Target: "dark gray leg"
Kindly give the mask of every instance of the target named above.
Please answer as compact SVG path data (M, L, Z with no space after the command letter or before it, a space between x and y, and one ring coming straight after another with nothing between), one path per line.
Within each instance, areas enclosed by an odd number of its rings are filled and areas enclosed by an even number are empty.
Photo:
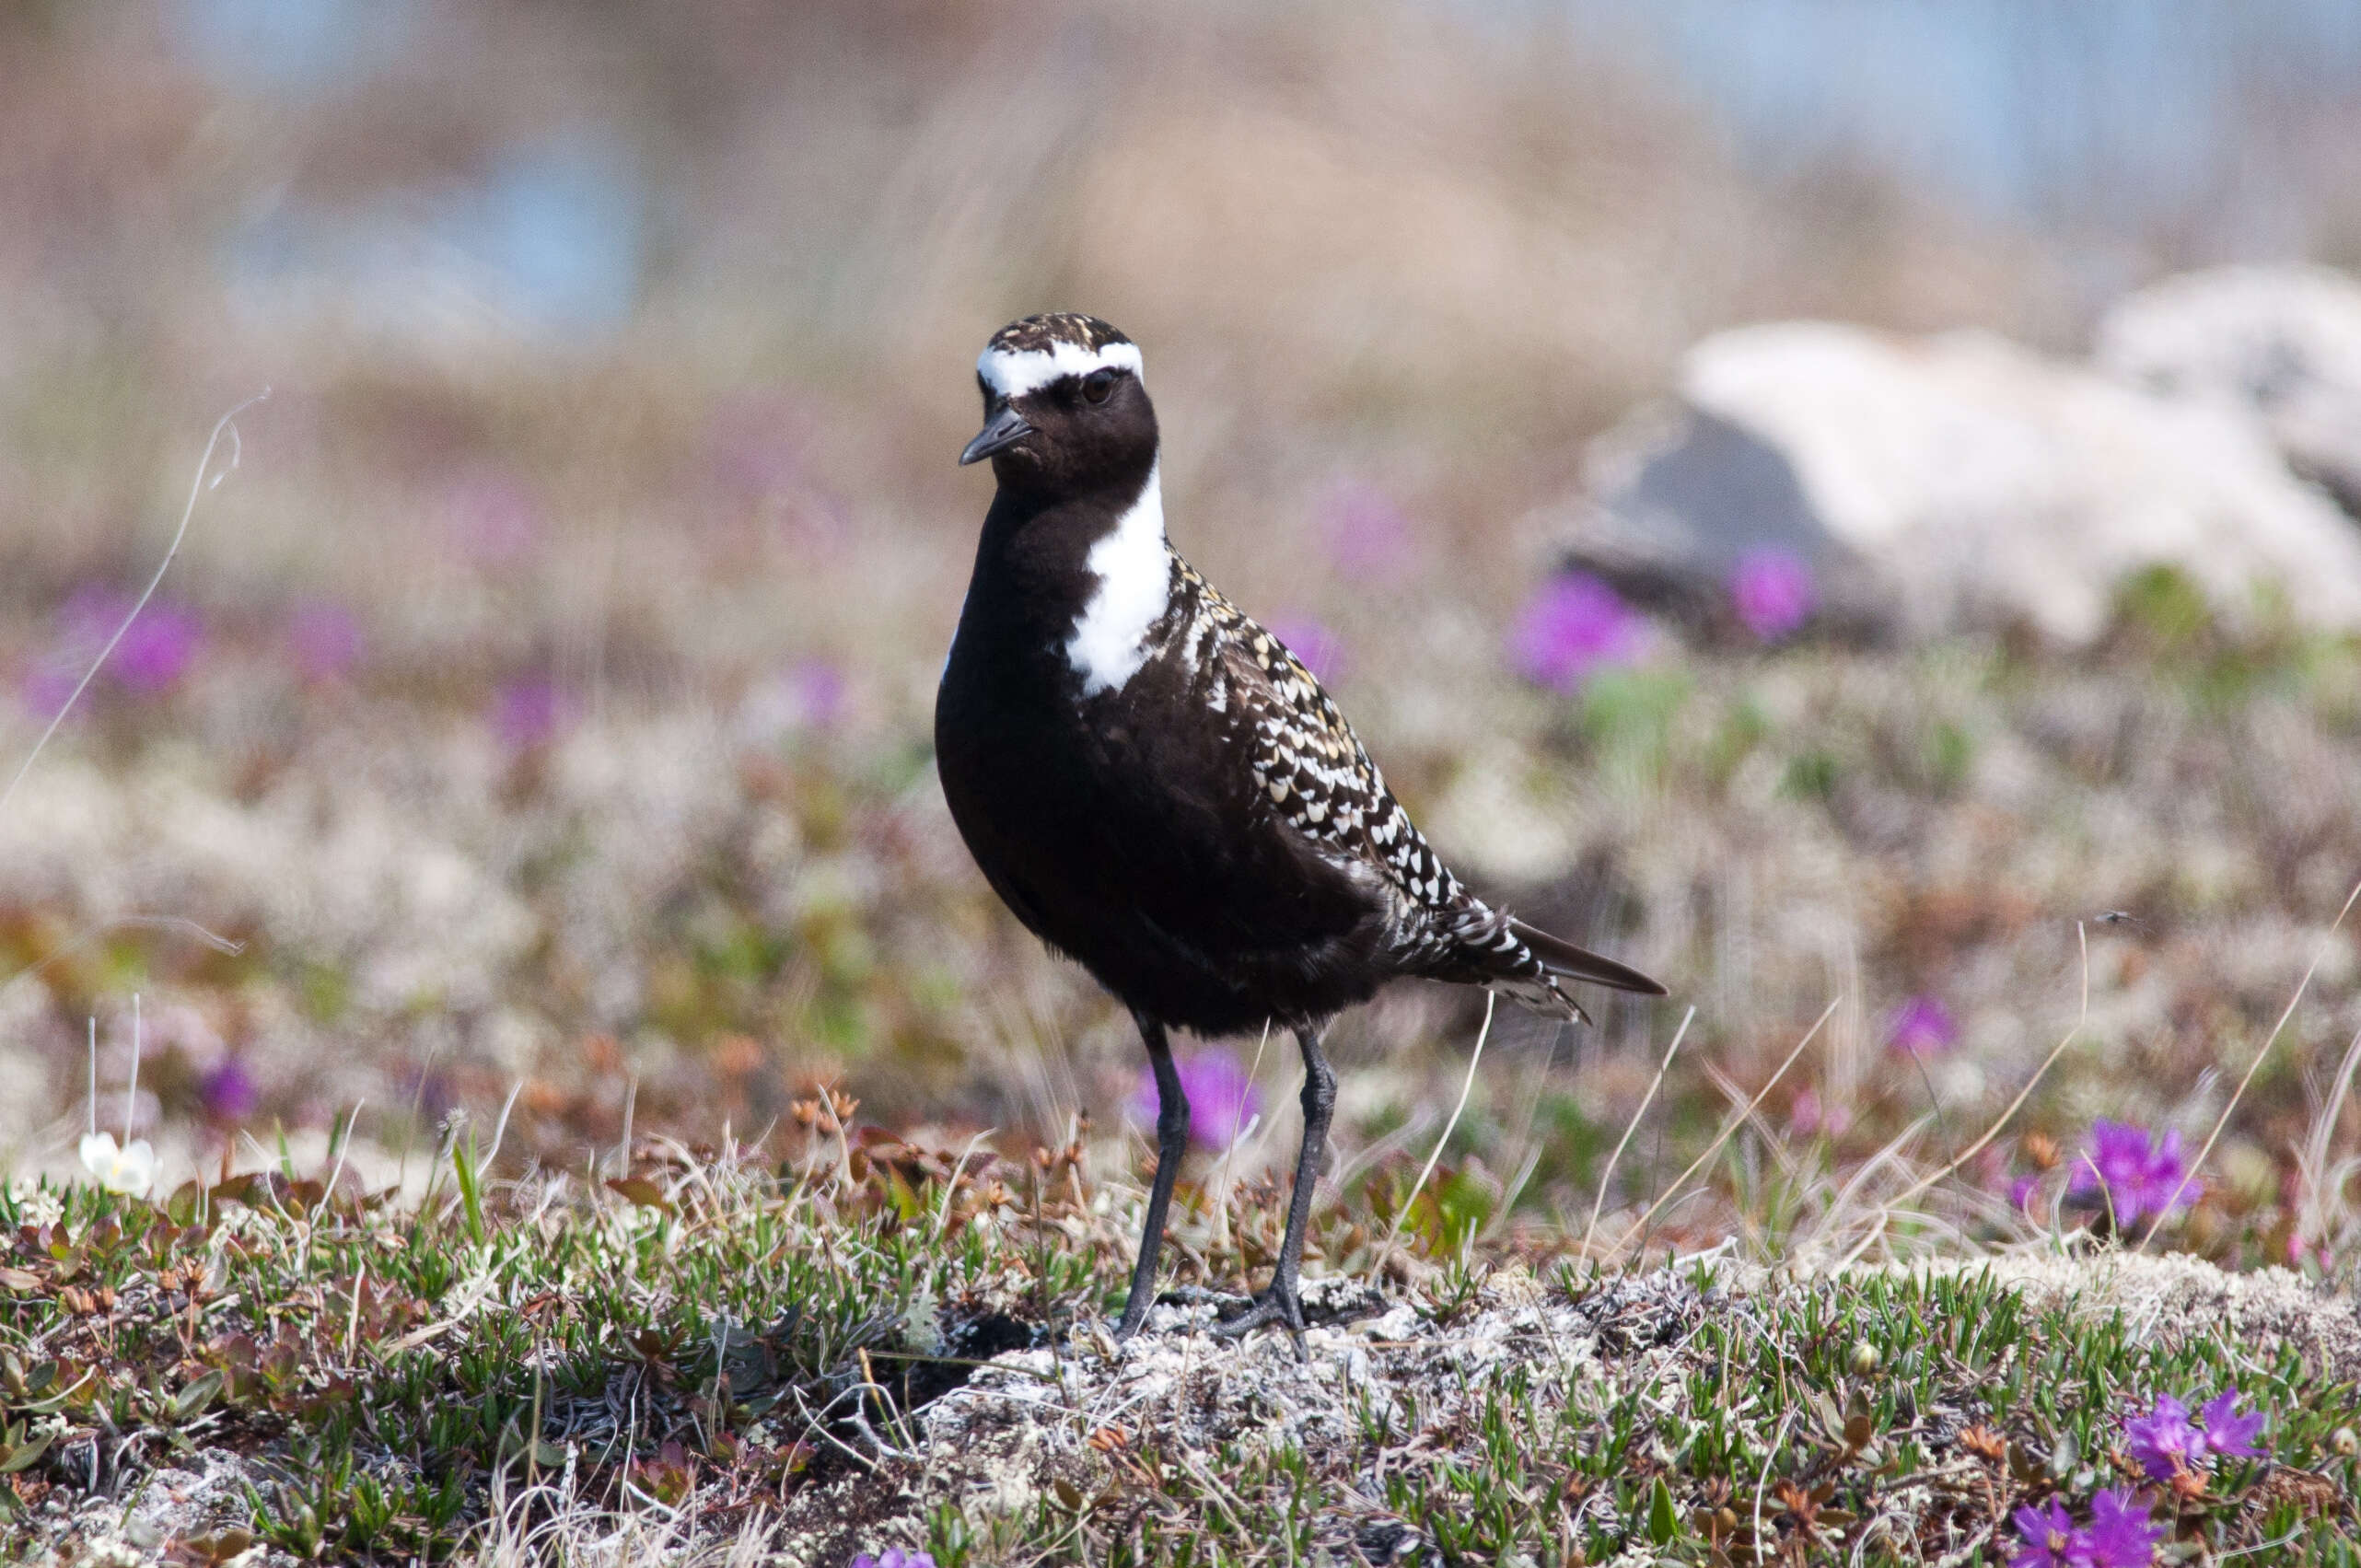
M1305 1325L1299 1294L1301 1252L1336 1095L1335 1075L1320 1049L1320 1027L1308 1026L1295 1029L1306 1067L1301 1097L1304 1130L1282 1249L1271 1283L1243 1316L1219 1325L1215 1331L1232 1337L1270 1323L1282 1324L1292 1333L1299 1355L1308 1358L1302 1337Z
M1172 1191L1186 1153L1191 1127L1191 1111L1171 1056L1166 1031L1160 1023L1134 1015L1147 1051L1158 1092L1157 1162L1125 1308L1113 1335L1120 1342L1137 1331L1156 1297L1155 1282L1165 1222Z

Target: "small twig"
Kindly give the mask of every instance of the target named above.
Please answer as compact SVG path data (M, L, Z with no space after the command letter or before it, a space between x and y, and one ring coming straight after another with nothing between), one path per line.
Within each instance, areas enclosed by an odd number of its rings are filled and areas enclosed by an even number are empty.
M1370 1272L1372 1281L1382 1281L1383 1272L1391 1257L1401 1229L1426 1180L1432 1174L1468 1101L1496 1007L1497 993L1486 991L1486 1009L1458 1101L1410 1193L1404 1198L1396 1214L1385 1243Z
M1670 1063L1697 1010L1692 1005L1685 1013L1646 1093L1626 1126L1601 1174L1580 1250L1584 1257L1589 1256L1604 1196L1622 1156L1666 1076Z

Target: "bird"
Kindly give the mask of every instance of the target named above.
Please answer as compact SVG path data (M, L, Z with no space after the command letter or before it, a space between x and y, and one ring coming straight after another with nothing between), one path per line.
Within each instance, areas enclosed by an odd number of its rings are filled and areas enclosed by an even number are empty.
M1138 345L1102 319L1064 311L1023 317L991 335L976 364L984 422L958 461L990 463L996 483L936 698L935 754L948 812L989 885L1025 927L1087 971L1133 1014L1157 1086L1157 1163L1117 1341L1137 1333L1152 1304L1164 1222L1192 1122L1169 1035L1221 1036L1278 1026L1293 1033L1303 1061L1302 1133L1282 1245L1269 1285L1215 1330L1233 1337L1267 1325L1285 1328L1302 1351L1301 1251L1337 1090L1320 1041L1332 1018L1398 977L1480 985L1556 1018L1586 1018L1566 981L1663 996L1650 976L1541 931L1472 894L1416 829L1338 706L1297 656L1203 578L1169 543L1161 495L1159 433Z

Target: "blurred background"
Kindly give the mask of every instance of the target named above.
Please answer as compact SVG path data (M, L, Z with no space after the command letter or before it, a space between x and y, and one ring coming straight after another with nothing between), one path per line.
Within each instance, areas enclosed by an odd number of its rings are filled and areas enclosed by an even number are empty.
M337 0L17 1L0 11L0 761L12 773L162 558L212 423L238 401L237 472L204 497L170 574L0 817L0 1155L19 1176L74 1167L95 1017L101 1127L152 1141L160 1187L354 1129L351 1159L383 1182L459 1111L503 1128L502 1162L581 1168L628 1133L796 1143L795 1102L831 1084L913 1138L1094 1139L1118 1167L1139 1156L1131 1024L997 908L948 823L928 754L931 703L989 484L952 460L974 424L971 360L993 328L1037 308L1088 309L1141 342L1165 429L1168 514L1177 547L1320 668L1431 836L1488 893L1668 980L1669 1004L1611 1003L1588 1031L1502 1013L1440 1180L1471 1234L1578 1222L1686 1007L1697 1016L1607 1202L1644 1204L1836 1004L1666 1235L1800 1236L1832 1223L1864 1168L1931 1169L1968 1146L2088 1008L2088 1024L1930 1226L2013 1236L2088 1197L2074 1163L2101 1117L2138 1129L2127 1182L2193 1154L2315 957L2321 965L2203 1177L2172 1203L2184 1246L2322 1268L2345 1238L2355 926L2328 931L2361 867L2361 11L2339 0L1510 0L1377 6ZM1340 1182L1416 1168L1456 1098L1481 1000L1407 986L1341 1023ZM1208 1043L1205 1135L1258 1172L1293 1144L1293 1051Z

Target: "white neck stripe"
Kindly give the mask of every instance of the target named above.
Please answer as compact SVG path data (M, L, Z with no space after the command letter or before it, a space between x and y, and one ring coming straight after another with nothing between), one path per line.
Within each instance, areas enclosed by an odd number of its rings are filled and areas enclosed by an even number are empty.
M1011 399L1021 397L1065 376L1084 377L1099 368L1114 367L1128 370L1140 377L1145 366L1138 346L1127 342L1111 343L1095 351L1070 343L1055 342L1049 349L1017 352L986 348L976 364L980 377L1000 396Z
M1163 518L1158 467L1152 467L1140 494L1110 531L1092 543L1085 562L1099 582L1064 645L1068 662L1081 678L1084 696L1122 689L1147 660L1146 633L1169 609L1171 567Z

